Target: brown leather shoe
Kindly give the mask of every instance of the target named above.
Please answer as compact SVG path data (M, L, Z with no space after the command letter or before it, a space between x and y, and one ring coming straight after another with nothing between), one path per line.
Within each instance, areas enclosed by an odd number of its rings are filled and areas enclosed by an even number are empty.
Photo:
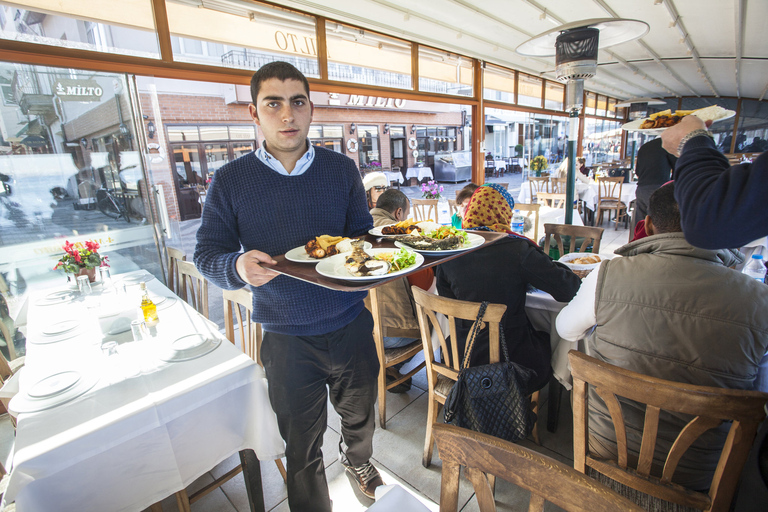
M353 466L345 464L343 460L342 463L346 469L353 477L357 483L361 492L371 499L375 499L375 489L379 486L384 485L383 481L377 469L369 462L367 462L359 466Z

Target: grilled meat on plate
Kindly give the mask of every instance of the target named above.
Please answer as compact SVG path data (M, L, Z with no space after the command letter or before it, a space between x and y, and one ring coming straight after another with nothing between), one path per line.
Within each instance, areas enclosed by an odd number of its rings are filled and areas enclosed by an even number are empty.
M448 237L440 240L422 236L405 236L397 238L399 241L407 245L416 249L436 251L441 250L446 250L457 249L463 245L463 238L459 236Z

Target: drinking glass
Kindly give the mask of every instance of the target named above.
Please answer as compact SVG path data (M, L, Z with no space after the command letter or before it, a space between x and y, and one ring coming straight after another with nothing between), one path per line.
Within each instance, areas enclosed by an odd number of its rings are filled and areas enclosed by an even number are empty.
M117 350L118 344L116 341L107 341L101 344L101 349L105 356L112 356L117 354Z
M110 286L112 281L111 279L111 275L110 270L108 267L100 267L100 272L102 285L105 289L106 288Z
M79 291L82 296L86 296L92 294L92 289L89 280L89 276L78 276L77 281Z

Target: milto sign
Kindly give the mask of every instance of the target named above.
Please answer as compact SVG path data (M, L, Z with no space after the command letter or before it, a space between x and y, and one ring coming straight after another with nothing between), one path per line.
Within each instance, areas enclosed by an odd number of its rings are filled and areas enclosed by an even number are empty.
M54 87L56 95L63 101L71 101L90 102L99 101L103 93L102 87L94 80L59 79L55 82Z

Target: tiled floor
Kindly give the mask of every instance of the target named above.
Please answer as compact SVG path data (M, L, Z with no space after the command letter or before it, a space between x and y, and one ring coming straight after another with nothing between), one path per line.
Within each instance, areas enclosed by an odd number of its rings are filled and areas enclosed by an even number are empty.
M387 394L387 430L377 428L374 438L374 463L382 474L386 483L399 483L424 501L431 510L438 510L441 462L436 451L433 457L433 465L427 469L421 465L427 410L427 385L425 373L423 369L414 379L414 385L407 394ZM373 503L358 491L337 460L336 448L339 437L339 419L329 403L329 427L324 437L326 473L335 511L348 512L364 510ZM562 394L558 430L554 433L547 432L547 389L542 392L539 429L541 442L540 447L527 440L523 445L557 459L567 464L572 464L572 428L570 395L566 390ZM194 504L191 510L202 512L247 511L247 497L242 476L238 475L223 486ZM262 462L262 476L267 510L281 512L288 511L286 488L273 462ZM511 484L501 481L497 485L497 497L500 511L511 510L527 503L528 493ZM617 230L606 222L600 251L608 254L627 242L629 233L622 225ZM466 512L478 511L470 483L463 479L460 495L460 510ZM217 476L235 466L238 456L233 456L211 472ZM205 475L190 487L194 489L210 481L211 475ZM173 498L163 501L164 511L176 510ZM417 195L416 187L402 189ZM516 191L509 185L515 197L519 189L519 182ZM547 510L558 510L549 503Z

